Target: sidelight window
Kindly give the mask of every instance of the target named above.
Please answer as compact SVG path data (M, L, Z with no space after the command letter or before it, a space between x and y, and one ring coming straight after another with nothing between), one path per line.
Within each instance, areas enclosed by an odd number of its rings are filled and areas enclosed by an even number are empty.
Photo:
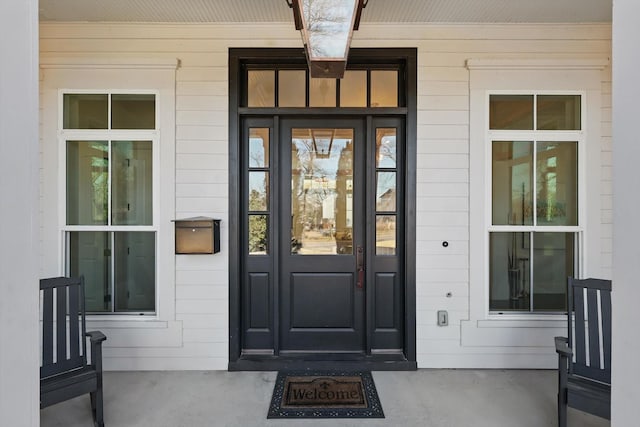
M156 238L157 232L154 207L157 195L154 166L157 162L156 95L152 93L67 93L62 95L62 126L65 179L65 258L66 274L73 276L85 275L85 295L87 311L98 313L153 313L156 309Z
M579 256L578 250L581 231L579 189L579 156L583 139L582 127L581 94L495 94L489 96L489 133L491 168L491 223L489 227L489 308L495 312L562 312L566 310L566 278L576 273Z

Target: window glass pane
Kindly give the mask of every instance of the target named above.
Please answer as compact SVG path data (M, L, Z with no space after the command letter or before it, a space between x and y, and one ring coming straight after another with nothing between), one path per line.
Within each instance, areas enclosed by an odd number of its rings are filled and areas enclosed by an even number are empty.
M278 93L278 107L305 107L306 103L306 70L280 70L278 73L279 78Z
M249 228L248 232L249 250L249 255L264 255L268 253L268 215L249 215Z
M86 225L107 224L108 210L108 143L104 141L67 141L66 152L66 224L71 225Z
M398 107L398 72L394 70L373 70L371 73L371 107Z
M534 270L533 297L533 305L534 311L566 311L566 299L567 277L574 276L574 233L533 233L533 266Z
M112 312L112 301L110 293L111 269L110 233L98 231L88 231L86 232L69 232L69 275L76 277L84 274L85 284L85 293L86 311L91 312Z
M63 97L63 129L108 129L108 95L104 94L65 94Z
M529 311L530 303L530 265L529 261L530 233L516 233L508 232L506 233L490 233L490 311Z
M248 82L247 83L247 107L275 107L275 70L249 70L247 73Z
M115 311L119 312L126 311L155 311L155 232L114 232L114 251L113 256L114 260L115 294Z
M396 210L396 172L377 172L376 210L379 212L392 212Z
M112 129L155 129L155 95L151 94L114 94L112 96L111 119Z
M490 95L490 111L489 115L490 129L494 129L515 130L519 129L524 130L533 130L533 95Z
M581 130L581 99L580 95L539 95L537 98L537 129L542 130Z
M340 107L367 107L367 71L361 71L347 70L340 82Z
M291 253L303 255L338 254L353 254L352 228L353 224L353 129L311 129L297 128L293 130L291 145L292 155L291 171L292 175L291 192L292 206ZM329 142L325 141L326 135L332 135Z
M261 168L269 166L269 128L250 128L249 145L249 167Z
M536 178L537 192L536 198L537 210L537 225L577 225L578 213L577 192L578 188L577 179L577 142L537 142Z
M396 255L396 215L376 215L376 255Z
M336 107L336 80L327 78L310 78L310 98L309 107Z
M376 128L376 168L396 168L396 128Z
M497 225L533 225L532 172L533 155L532 150L533 142L511 141L493 141L492 146L492 224Z
M152 225L153 221L152 164L152 141L113 141L112 146L112 224L121 225Z
M249 172L249 211L264 211L268 210L269 184L268 177L268 172Z

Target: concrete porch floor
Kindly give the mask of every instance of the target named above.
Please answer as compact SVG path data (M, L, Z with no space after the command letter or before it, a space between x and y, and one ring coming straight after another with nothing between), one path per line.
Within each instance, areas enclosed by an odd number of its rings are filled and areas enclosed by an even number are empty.
M104 378L106 427L148 427L288 426L359 426L490 427L533 427L556 426L556 371L547 370L433 370L423 369L412 372L372 372L386 419L318 419L266 419L267 413L276 377L276 372L226 372L222 371L106 372ZM41 427L92 427L89 399L87 395L41 410ZM569 408L569 426L592 427L607 427L611 422Z

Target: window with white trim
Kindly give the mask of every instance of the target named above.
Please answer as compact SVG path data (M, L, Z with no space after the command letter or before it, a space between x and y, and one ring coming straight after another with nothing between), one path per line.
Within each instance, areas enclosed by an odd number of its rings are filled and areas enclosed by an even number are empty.
M85 275L85 297L87 311L97 313L154 313L156 309L156 281L157 189L154 166L158 164L157 94L149 92L66 92L61 94L62 112L60 120L65 192L64 214L65 272L70 276Z
M579 242L581 231L579 188L579 157L583 143L583 95L573 93L490 93L489 98L488 136L490 165L491 207L489 233L489 312L513 312L556 313L566 311L566 279L577 271Z

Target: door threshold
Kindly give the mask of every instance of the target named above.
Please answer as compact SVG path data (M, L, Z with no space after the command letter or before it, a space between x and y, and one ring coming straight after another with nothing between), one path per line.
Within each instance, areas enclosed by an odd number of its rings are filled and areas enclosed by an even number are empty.
M402 355L375 355L330 353L316 354L303 354L271 356L244 355L239 359L228 364L228 371L270 371L293 370L348 370L355 371L359 370L376 371L409 371L417 369L417 362L408 360Z

